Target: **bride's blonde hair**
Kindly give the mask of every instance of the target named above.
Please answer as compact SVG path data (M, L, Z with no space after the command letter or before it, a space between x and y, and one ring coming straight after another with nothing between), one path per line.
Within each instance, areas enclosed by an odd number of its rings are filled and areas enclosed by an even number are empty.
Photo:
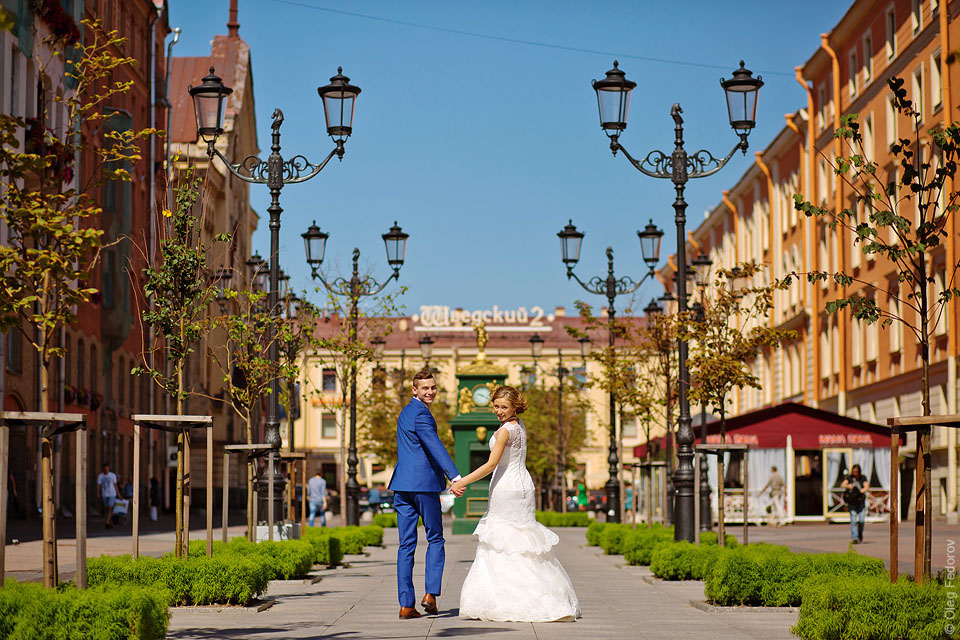
M510 386L502 386L497 388L492 397L491 402L501 398L505 398L515 407L515 415L520 415L527 409L528 404L522 393L514 387Z

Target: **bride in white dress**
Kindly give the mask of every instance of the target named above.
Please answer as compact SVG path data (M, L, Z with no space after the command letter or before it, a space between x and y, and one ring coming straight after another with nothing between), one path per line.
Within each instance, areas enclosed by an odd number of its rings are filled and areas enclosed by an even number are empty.
M493 396L493 409L502 425L490 440L491 453L487 462L452 486L457 490L494 472L490 483L488 509L477 525L475 532L479 539L476 557L461 588L460 617L494 621L541 622L574 620L581 615L577 597L569 577L556 557L553 548L559 541L558 536L535 520L535 486L525 464L527 445L526 429L517 416L526 409L526 401L516 388L505 386L497 389Z

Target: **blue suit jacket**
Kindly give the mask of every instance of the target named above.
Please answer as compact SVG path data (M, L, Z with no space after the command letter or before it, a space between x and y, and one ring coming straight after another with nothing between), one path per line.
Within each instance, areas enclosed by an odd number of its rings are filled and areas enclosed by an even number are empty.
M395 491L430 492L440 492L446 489L445 477L452 479L459 474L453 462L438 435L436 422L426 405L415 397L401 412L397 424L398 461L388 488Z

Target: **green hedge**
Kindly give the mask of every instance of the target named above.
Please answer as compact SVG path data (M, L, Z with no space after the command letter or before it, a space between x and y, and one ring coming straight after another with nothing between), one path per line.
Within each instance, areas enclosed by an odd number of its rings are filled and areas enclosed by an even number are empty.
M608 526L608 523L594 521L587 526L586 536L588 545L593 546L600 546L600 537L605 528Z
M674 538L674 532L673 527L664 527L658 523L649 528L639 528L624 542L623 553L625 561L632 566L645 566L650 564L654 549L661 544L672 542Z
M702 532L700 546L684 541L674 541L661 543L655 546L651 554L650 569L655 576L665 580L702 580L712 569L713 565L722 553L727 551L717 545L718 535L714 532ZM727 534L725 538L727 549L735 547L739 544L733 535Z
M315 563L316 553L314 547L309 542L299 540L267 541L252 543L244 537L235 537L227 544L217 540L213 544L213 552L215 557L225 554L237 554L248 557L259 556L265 560L272 571L270 579L296 579L305 577ZM189 544L189 555L193 557L206 556L206 540L194 540Z
M154 640L166 637L169 620L167 607L168 593L137 587L77 589L71 585L63 585L55 590L48 590L36 583L19 583L11 578L6 580L0 592L0 640Z
M593 522L587 513L583 512L573 512L563 513L552 511L536 511L536 520L545 526L550 527L588 527Z
M89 587L136 585L165 590L170 605L246 604L265 591L274 572L269 560L265 555L246 556L228 553L209 558L202 556L179 558L169 555L159 558L141 556L135 559L128 555L104 556L88 560L88 583Z
M805 640L838 640L902 638L908 640L935 640L943 638L960 638L960 633L957 629L956 601L944 586L933 582L917 584L904 578L892 585L887 577L863 576L821 576L809 577L803 584L801 609L797 625L790 630ZM949 602L954 607L949 613L946 608Z
M805 580L811 576L843 576L882 577L885 573L885 564L880 559L861 556L851 551L843 554L795 554L786 547L762 544L733 548L718 558L705 578L705 595L709 601L722 605L794 606L801 605L801 589Z
M344 555L343 545L341 538L330 535L325 528L303 528L301 535L301 540L308 542L313 546L315 553L315 563L332 567L338 565L342 562Z
M397 513L378 513L373 516L373 524L383 528L397 528Z

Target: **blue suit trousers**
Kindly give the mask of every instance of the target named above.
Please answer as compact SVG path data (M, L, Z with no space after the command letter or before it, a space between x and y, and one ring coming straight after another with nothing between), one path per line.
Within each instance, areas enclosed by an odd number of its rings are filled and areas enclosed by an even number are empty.
M425 593L440 595L445 553L439 493L430 492L395 491L394 496L394 506L397 514L399 541L397 564L398 593L400 607L415 607L415 591L413 581L414 557L418 540L418 520L422 518L425 528L428 545L426 553L425 580Z

